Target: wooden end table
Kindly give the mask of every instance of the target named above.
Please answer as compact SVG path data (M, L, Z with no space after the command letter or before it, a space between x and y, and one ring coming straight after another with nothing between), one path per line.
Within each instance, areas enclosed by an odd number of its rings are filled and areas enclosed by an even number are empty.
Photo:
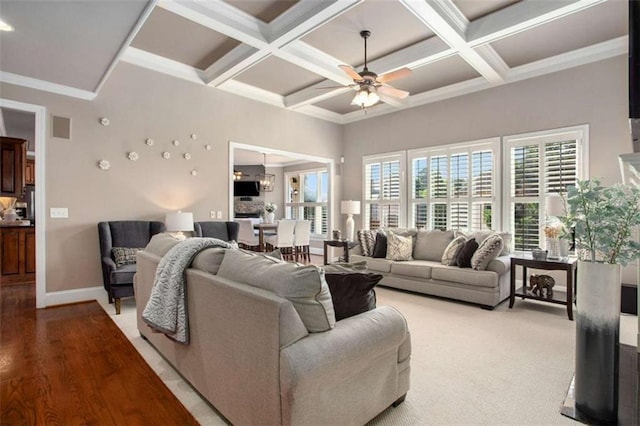
M569 319L573 321L573 306L575 299L577 264L577 259L573 258L565 259L556 259L538 260L534 259L530 256L516 256L511 258L511 272L510 291L509 308L513 307L516 296L525 299L530 299L567 306L567 314ZM531 290L527 289L527 268L546 270L562 270L566 271L566 292L560 291L554 289L552 297L546 297L543 295L534 294ZM523 271L522 276L523 287L516 289L516 266L521 265Z
M324 265L328 264L328 246L335 247L342 247L344 251L344 261L348 263L349 261L349 249L354 247L358 244L355 242L351 242L348 240L324 240Z

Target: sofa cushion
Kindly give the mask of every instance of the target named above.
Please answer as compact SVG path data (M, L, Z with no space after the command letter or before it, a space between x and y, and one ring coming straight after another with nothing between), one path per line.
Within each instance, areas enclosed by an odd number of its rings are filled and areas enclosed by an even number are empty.
M493 234L499 234L503 241L503 247L501 252L498 256L504 256L510 254L512 251L512 243L513 237L511 233L507 232L501 232L489 230L478 230L467 234L461 233L463 235L467 238L475 238L479 245L488 237Z
M158 256L162 257L174 246L181 241L172 235L168 233L159 233L152 236L149 242L145 248L145 251L149 252Z
M191 267L195 269L201 270L216 275L224 258L227 249L219 247L212 247L204 250L198 254L196 256L192 262Z
M116 247L113 247L112 250L113 257L117 267L120 267L125 265L136 264L136 253L144 249L142 248Z
M388 273L391 271L391 265L395 262L390 260L367 257L360 255L350 255L350 261L353 262L361 261L365 261L369 270L377 272Z
M502 250L503 246L503 240L496 232L485 239L479 246L471 258L471 267L476 270L485 270L490 261L498 257Z
M465 237L461 235L462 236L455 237L449 244L445 250L442 256L441 262L443 265L454 266L456 265L457 256L460 251L464 246L466 241Z
M335 326L335 315L329 289L324 277L324 272L315 265L301 266L294 263L287 263L268 256L262 256L250 255L239 250L227 250L218 272L219 276L238 282L269 290L286 299L290 300L309 332L320 332L329 330Z
M395 275L401 275L415 278L424 279L431 279L431 271L434 264L432 261L413 260L408 262L396 262L391 265L391 273Z
M376 308L376 297L374 288L383 277L382 275L367 272L366 267L366 263L360 262L354 265L345 263L328 265L323 268L325 272L325 277L331 293L336 319L336 321L356 315Z
M462 248L459 252L456 258L456 266L463 268L471 268L471 259L473 255L479 246L475 239L476 238L472 238L467 240Z
M454 232L450 230L449 231L433 230L429 231L421 230L416 233L416 243L413 255L415 259L436 261L440 262L444 252L448 245L454 238Z
M387 231L387 254L386 259L388 260L403 261L412 260L413 242L413 237L409 236L405 237L398 235L391 231Z
M382 232L377 232L376 237L375 244L373 248L372 257L375 258L386 258L388 240L386 235Z
M375 230L357 230L357 236L358 240L361 250L363 256L371 257L375 241L377 231Z
M495 288L498 284L498 274L491 271L478 271L470 269L440 265L432 267L431 278L434 280L445 281L474 286Z

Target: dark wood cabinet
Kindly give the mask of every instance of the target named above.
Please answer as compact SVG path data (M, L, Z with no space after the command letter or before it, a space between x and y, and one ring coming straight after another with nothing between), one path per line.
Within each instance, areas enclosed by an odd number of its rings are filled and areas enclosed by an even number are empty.
M26 161L25 172L25 184L28 185L35 185L35 159L29 158L28 157Z
M3 285L8 285L21 283L34 282L36 269L35 254L36 240L34 227L0 227L0 283Z
M18 198L22 196L25 187L27 140L8 137L0 137L0 196L14 197Z

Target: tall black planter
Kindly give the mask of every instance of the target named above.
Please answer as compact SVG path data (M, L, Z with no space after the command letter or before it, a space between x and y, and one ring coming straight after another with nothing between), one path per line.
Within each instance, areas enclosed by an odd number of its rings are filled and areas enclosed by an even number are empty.
M618 404L618 369L619 347L619 329L621 278L619 265L587 262L578 262L576 331L575 394L575 407L577 418L591 424L617 424Z

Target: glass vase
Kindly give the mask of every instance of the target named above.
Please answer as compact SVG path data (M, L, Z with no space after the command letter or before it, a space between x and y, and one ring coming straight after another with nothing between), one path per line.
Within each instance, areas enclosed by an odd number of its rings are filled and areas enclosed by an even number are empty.
M560 242L558 238L553 238L547 237L546 240L546 249L548 253L547 256L548 259L559 259L560 257Z

